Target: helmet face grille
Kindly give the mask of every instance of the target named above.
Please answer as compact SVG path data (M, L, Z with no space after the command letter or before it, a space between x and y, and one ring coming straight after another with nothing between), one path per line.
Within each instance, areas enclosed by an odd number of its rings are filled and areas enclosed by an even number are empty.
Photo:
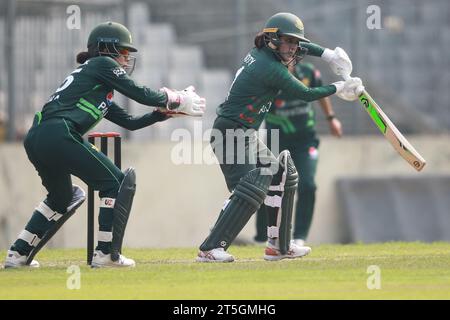
M277 33L264 33L264 40L265 46L275 54L280 61L287 65L294 65L300 62L308 52L307 48L301 46L301 41L299 41L297 50L293 56L291 60L286 62L283 57L283 53L280 50L280 46L282 43L281 36L284 36ZM271 43L275 48L269 45ZM285 35L288 36L293 36L291 35Z
M136 60L135 56L129 54L130 51L129 48L117 46L115 43L99 42L98 43L96 50L98 56L108 56L116 60L122 56L125 57L126 63L121 65L127 73L128 75L132 74L135 68Z

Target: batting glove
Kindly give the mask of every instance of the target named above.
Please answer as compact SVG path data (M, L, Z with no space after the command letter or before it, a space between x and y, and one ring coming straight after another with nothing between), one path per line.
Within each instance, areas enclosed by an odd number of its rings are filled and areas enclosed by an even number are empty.
M337 75L348 75L352 73L352 63L346 52L340 47L337 47L333 50L325 49L321 57L324 60L328 63L333 72Z

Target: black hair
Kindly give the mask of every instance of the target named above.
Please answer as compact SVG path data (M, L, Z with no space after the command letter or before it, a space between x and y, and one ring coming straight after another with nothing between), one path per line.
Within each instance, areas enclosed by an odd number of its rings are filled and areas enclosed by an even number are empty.
M90 56L89 52L84 51L86 52L81 52L77 54L76 58L76 62L80 64L82 64L86 62L86 61L92 57Z
M88 46L88 51L84 51L77 54L76 59L77 63L82 64L84 63L91 58L99 55L99 51L97 46L90 46L89 48Z
M255 36L254 43L256 47L256 48L260 49L266 46L267 45L266 41L266 35L262 32L260 32Z

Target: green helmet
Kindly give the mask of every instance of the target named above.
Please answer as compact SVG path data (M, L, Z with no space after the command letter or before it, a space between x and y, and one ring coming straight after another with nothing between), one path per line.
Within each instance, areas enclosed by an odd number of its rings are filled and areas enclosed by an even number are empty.
M98 47L99 43L111 44L117 47L128 49L131 52L137 52L137 50L132 44L132 39L130 31L126 27L119 23L113 22L108 21L100 24L93 29L90 34L88 39L87 48L93 48Z
M296 38L300 41L307 42L311 42L304 37L304 27L302 21L296 15L289 13L277 13L268 19L264 27L263 32L276 40L281 36L291 36ZM273 44L278 45L277 42Z

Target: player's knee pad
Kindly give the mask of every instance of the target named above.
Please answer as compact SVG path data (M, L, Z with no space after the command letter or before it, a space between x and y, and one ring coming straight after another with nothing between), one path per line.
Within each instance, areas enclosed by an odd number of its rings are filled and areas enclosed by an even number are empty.
M281 253L286 253L289 248L291 237L292 222L294 201L295 194L298 184L298 173L288 150L283 150L280 154L278 158L280 165L280 170L277 174L277 177L269 188L269 193L264 202L268 207L276 208L277 212L277 222L276 226L268 227L268 236L271 238L278 238ZM281 196L275 193L276 191L281 192Z
M272 179L272 173L266 168L257 168L247 173L240 181L233 192L228 202L224 207L218 219L209 236L199 248L205 251L221 247L227 249L251 217L253 213L257 211L263 202Z
M114 261L118 260L122 249L122 243L127 223L131 210L136 188L136 176L134 168L127 168L124 173L124 177L120 186L113 208L113 227L111 249L111 259Z
M72 197L68 204L64 214L59 213L49 207L46 203L46 201L42 201L35 210L41 214L49 221L53 221L55 222L44 234L41 239L37 239L30 234L26 232L22 232L21 235L24 235L27 239L27 242L34 247L30 253L27 258L27 264L31 263L34 257L39 251L53 236L70 217L75 213L76 209L80 207L86 198L85 191L80 187L76 185L72 185ZM31 244L28 240L31 240Z

